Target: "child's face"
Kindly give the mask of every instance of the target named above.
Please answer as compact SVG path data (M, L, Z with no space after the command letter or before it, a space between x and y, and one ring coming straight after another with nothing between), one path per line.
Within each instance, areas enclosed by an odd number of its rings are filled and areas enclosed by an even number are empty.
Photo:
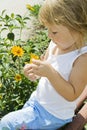
M77 33L75 31L71 32L66 26L60 25L49 25L47 24L46 26L48 30L48 37L57 45L59 49L65 49L69 48L74 45L77 41L78 37L77 39Z

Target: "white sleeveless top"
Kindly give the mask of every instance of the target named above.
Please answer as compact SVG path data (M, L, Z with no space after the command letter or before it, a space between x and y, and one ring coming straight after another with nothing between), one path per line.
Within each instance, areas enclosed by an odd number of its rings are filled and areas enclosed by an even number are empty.
M50 113L56 117L62 119L68 119L73 117L74 115L74 111L76 107L77 99L75 101L71 101L71 102L67 100L58 93L54 88L46 77L42 77L40 80L35 93L36 97L35 95L37 101ZM74 61L82 54L87 53L87 46L83 47L80 51L77 50L69 52L65 54L58 55L56 56L52 54L52 50L54 49L55 45L51 40L50 47L49 45L50 49L49 56L47 60L48 60L51 65L53 66L56 71L58 71L63 78L68 81L69 77Z

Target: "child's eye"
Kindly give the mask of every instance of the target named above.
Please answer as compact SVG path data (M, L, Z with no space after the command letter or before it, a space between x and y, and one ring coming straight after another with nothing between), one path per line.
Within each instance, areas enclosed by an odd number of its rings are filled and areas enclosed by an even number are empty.
M56 32L52 32L54 35L58 33Z

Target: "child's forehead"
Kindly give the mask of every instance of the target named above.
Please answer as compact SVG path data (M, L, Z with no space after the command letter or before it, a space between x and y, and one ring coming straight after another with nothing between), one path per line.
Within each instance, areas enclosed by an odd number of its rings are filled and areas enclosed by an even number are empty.
M58 30L63 29L67 28L67 27L61 24L56 25L58 24L49 24L49 23L45 25L46 28L55 29L60 29Z
M45 25L45 27L54 28L58 27L60 25L55 24L51 23L53 24L49 23L46 22Z

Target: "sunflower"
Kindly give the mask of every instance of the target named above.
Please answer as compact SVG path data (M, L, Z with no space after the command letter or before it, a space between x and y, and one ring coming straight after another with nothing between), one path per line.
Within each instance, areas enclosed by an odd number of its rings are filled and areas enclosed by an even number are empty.
M11 50L11 52L14 56L18 56L19 57L23 56L24 52L24 50L19 46L13 46Z
M28 5L27 3L26 8L32 11L34 11L34 9L29 3Z
M22 79L20 74L16 74L15 79L18 83L19 80L20 82L21 80Z
M39 60L39 56L33 53L31 53L30 56L30 63L32 63L32 59L34 59Z

